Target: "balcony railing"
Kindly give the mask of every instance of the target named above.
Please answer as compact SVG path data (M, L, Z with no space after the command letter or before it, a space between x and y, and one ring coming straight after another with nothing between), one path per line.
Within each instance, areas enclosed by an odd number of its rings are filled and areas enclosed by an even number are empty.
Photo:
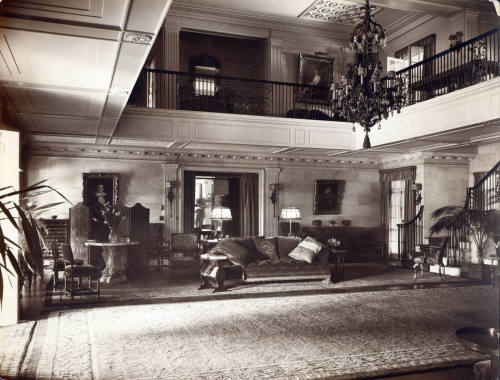
M225 113L324 120L334 120L345 121L332 111L331 93L329 88L302 84L251 79L153 69L143 69L140 74L129 100L129 105L140 107ZM500 27L490 31L397 72L395 77L401 79L407 96L407 105L418 103L453 91L473 85L500 75ZM381 79L388 85L388 77Z
M407 106L420 102L467 87L500 75L500 28L496 28L426 59L397 72L395 76L403 81L407 95Z
M302 84L219 76L152 69L143 69L136 84L129 100L129 105L140 107L212 112L281 117L321 120L341 120L333 114L331 104L331 93L329 88Z

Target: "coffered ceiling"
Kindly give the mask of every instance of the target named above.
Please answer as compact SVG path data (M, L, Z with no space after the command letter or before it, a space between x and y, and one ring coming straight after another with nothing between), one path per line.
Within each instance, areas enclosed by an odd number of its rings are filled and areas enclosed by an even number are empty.
M17 123L30 132L94 136L96 142L100 136L109 136L115 127L141 68L168 10L171 0L5 0L0 5L0 89L3 109L10 110Z

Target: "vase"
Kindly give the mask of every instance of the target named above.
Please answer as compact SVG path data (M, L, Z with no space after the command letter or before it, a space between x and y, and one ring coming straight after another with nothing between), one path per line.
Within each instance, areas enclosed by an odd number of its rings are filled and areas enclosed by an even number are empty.
M110 231L108 236L108 240L110 243L114 243L118 241L119 240L118 235L115 229L110 227Z

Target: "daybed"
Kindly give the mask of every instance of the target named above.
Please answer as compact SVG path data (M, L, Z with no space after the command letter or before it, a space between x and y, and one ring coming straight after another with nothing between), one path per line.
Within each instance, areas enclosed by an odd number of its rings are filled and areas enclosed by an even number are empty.
M305 279L328 279L334 283L335 277L335 265L331 263L330 250L313 238L302 239L293 237L258 237L234 238L223 240L209 251L209 255L224 255L228 260L222 268L223 274L219 273L217 277L218 288L224 288L223 282L225 278L235 278L239 277L248 282L259 281L294 280ZM217 263L213 262L202 267L202 276L211 274Z

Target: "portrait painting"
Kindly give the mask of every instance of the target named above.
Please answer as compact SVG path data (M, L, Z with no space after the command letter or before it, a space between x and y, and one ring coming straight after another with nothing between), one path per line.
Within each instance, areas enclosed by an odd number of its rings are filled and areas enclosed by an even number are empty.
M118 203L118 183L119 175L114 173L83 173L83 203L90 208L89 233L89 238L95 239L101 241L105 241L109 233L108 229L104 224L101 212L103 206L107 204L114 205Z
M298 83L314 86L321 87L317 89L307 89L305 95L309 95L311 99L327 101L329 99L330 91L330 86L333 80L333 72L334 58L330 58L303 54L299 54L299 72Z
M107 203L114 205L118 202L118 174L112 173L83 173L83 203L87 206L91 208L96 205L103 205Z
M341 209L345 185L345 180L315 180L314 207L313 215L337 214L341 214Z

